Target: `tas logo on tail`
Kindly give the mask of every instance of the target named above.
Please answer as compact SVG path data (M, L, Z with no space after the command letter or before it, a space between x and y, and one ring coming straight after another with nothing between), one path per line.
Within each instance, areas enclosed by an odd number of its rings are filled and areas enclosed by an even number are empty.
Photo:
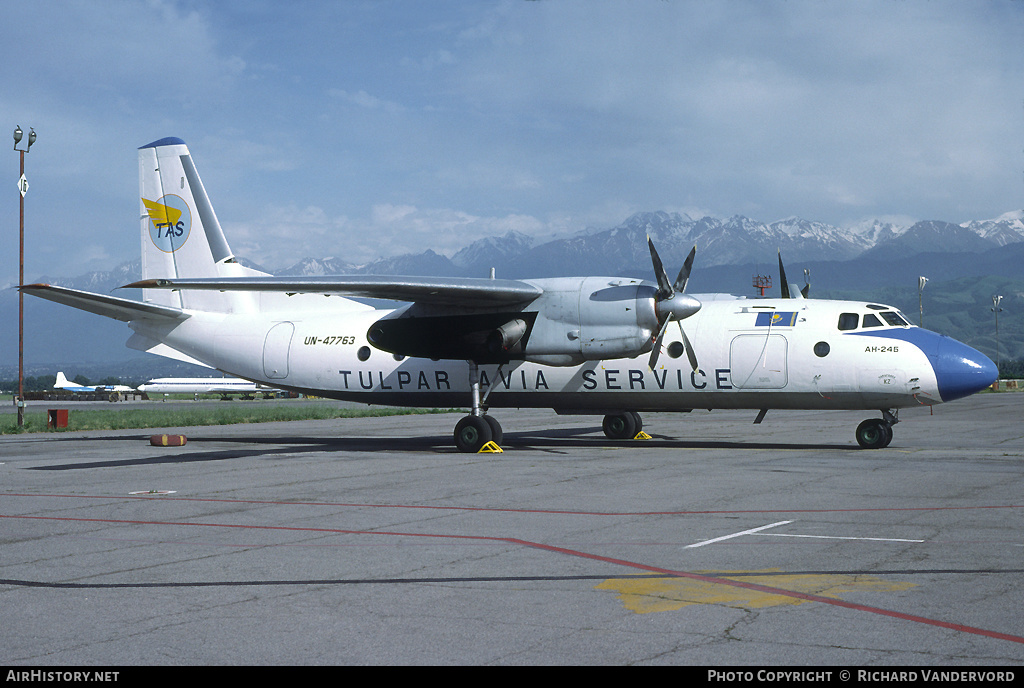
M164 196L157 201L152 201L145 198L141 199L147 209L150 220L150 237L156 247L163 252L172 253L182 247L189 237L191 226L191 212L187 203L180 196L170 194Z

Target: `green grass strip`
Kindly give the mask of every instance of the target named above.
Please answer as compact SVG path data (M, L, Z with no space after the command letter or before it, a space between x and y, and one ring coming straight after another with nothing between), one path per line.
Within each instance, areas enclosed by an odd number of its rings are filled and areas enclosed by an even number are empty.
M5 414L0 422L0 434L85 431L90 430L114 430L203 426L308 420L328 420L350 418L459 412L459 409L434 409L379 407L357 408L336 408L324 405L309 404L298 406L279 404L265 407L256 405L220 406L204 404L193 409L168 410L157 408L127 408L108 410L87 410L69 409L67 428L48 430L46 412L29 412L24 415L24 428L18 428L16 414Z

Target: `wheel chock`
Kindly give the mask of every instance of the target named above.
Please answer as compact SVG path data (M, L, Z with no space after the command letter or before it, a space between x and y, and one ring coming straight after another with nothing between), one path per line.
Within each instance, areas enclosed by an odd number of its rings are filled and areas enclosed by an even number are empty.
M648 440L653 438L642 430L632 439L637 440Z
M183 435L153 435L150 439L150 444L153 446L184 446L188 439Z
M503 453L503 451L496 443L492 441L487 441L481 448L477 453Z

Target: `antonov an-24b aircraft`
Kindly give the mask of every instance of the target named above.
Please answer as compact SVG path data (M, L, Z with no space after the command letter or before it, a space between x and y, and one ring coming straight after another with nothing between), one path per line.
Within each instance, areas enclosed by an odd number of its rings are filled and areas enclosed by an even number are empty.
M25 285L26 293L127 322L133 331L128 347L199 364L269 386L325 397L366 403L424 407L469 406L471 412L454 427L454 445L468 453L502 442L502 426L487 412L496 407L549 407L560 413L604 415L603 430L611 440L641 437L640 412L688 411L692 409L752 409L760 423L768 409L879 410L881 417L861 422L854 436L863 448L884 448L890 443L900 407L940 404L987 388L998 376L992 360L961 342L912 325L896 308L871 303L806 299L781 278L783 299L685 293L694 251L672 283L649 239L655 281L617 277L570 277L526 280L363 276L274 277L239 265L229 247L185 142L169 137L139 148L142 280L126 287L142 289L142 302L43 284ZM377 310L346 297L369 297L400 302L395 310Z

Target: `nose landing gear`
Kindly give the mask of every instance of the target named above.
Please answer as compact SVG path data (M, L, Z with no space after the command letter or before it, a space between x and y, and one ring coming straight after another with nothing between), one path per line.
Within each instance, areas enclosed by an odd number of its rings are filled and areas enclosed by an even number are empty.
M893 436L892 426L899 422L897 415L893 412L882 409L883 417L878 419L868 419L859 424L856 431L856 438L859 445L866 449L878 449L887 447L892 440Z

